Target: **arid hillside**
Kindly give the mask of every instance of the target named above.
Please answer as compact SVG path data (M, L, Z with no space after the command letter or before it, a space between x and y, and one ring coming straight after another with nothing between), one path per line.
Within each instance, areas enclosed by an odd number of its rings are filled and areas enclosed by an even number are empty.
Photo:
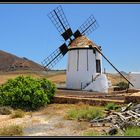
M126 82L127 82L121 75L117 74L106 73L108 74L106 74L108 79L109 80L110 80L113 86L114 85L118 83L123 81ZM128 79L129 79L128 75L124 74L123 75Z
M4 72L8 71L23 70L32 70L39 71L44 69L43 67L35 62L32 61L26 58L25 57L21 58L9 53L5 52L1 50L0 51L0 71L4 71Z

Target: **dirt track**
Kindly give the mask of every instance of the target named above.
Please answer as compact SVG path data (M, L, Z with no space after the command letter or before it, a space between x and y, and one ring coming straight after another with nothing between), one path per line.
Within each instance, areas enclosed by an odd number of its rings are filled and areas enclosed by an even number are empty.
M90 130L94 131L103 132L104 129L107 129L107 127L91 127L89 123L87 122L79 122L75 120L69 120L65 119L65 116L68 110L72 108L74 108L78 105L68 104L49 104L48 107L40 109L40 110L35 112L29 113L26 114L24 118L17 118L11 119L9 115L0 115L0 128L10 125L15 124L22 126L23 126L23 136L82 136L84 132Z

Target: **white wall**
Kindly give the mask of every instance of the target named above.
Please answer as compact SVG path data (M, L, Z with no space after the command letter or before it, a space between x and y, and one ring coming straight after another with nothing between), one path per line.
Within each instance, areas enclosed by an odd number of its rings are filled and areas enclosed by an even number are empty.
M107 78L105 74L100 74L102 75L99 75L95 81L94 81L83 90L85 90L96 91L102 93L108 93L108 89L109 87Z
M130 82L134 85L134 87L130 85L129 86L130 89L140 89L140 72L130 72L129 74L129 78Z
M82 82L82 86L86 86L84 85L92 80L92 74L94 79L94 77L95 77L97 73L96 72L96 61L95 57L97 57L96 58L101 60L101 55L97 53L96 56L94 55L96 54L94 54L92 49L83 49L79 49L79 63L78 72L77 69L77 58L78 60L77 55L78 55L77 52L78 50L77 49L73 50L70 50L68 53L68 65L66 78L66 82L67 88L74 89L81 89L81 84ZM87 50L88 50L88 71L87 68ZM101 69L102 67L102 60L101 62Z

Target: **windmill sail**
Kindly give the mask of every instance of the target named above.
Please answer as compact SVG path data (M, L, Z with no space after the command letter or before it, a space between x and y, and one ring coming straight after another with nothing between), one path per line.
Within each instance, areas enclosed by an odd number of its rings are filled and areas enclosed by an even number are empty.
M45 69L46 67L48 71L49 70L54 67L54 64L55 66L57 62L60 61L61 58L67 53L68 49L67 45L65 43L58 48L50 55L42 61L42 65L43 65Z
M65 41L69 39L73 34L69 24L65 15L61 6L58 6L58 7L48 14L48 16L57 29L64 39Z
M49 56L42 62L42 65L48 70L52 68L68 51L68 48L73 41L78 37L82 35L87 35L97 28L98 26L98 25L93 15L90 16L80 27L74 34L73 33L68 22L61 6L59 6L56 8L48 14L48 16L59 32L66 42L69 38L71 40L67 46L65 43L62 45L57 49ZM73 36L74 38L75 39L70 38Z
M98 28L99 25L98 24L96 20L92 14L78 29L74 34L75 37L82 35L85 35L86 36L93 32L94 30Z
M134 87L134 86L122 73L111 63L108 59L99 49L99 47L98 49L95 45L94 48L94 49L98 51L109 64L122 76L126 81Z

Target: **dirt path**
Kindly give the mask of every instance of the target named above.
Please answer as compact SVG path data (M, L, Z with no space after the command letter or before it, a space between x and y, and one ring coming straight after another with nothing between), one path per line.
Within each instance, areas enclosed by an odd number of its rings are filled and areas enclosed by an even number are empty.
M74 120L69 120L65 119L65 116L68 109L72 106L74 106L75 105L57 104L54 104L50 105L46 108L37 112L33 113L31 119L32 117L32 121L24 129L24 136L81 136L83 132L84 131L89 128L89 123L87 122L78 122Z
M38 118L43 120L39 123L36 123L32 124L25 128L24 129L24 136L73 136L80 135L80 134L73 130L73 128L75 124L75 122L73 121L68 120L64 120L62 116L52 116L51 118L41 115Z
M53 104L51 105L50 105L46 108L38 112L33 113L31 118L32 120L24 129L24 136L80 136L81 134L81 133L77 127L79 126L77 125L82 125L78 122L73 120L67 120L64 118L67 108L66 109L64 104L64 106L62 105ZM88 127L88 123L86 123L86 127Z
M38 111L30 113L28 111L24 118L16 118L12 119L9 115L0 115L0 128L11 125L18 125L23 126L23 136L82 136L84 131L90 129L94 129L90 127L88 122L79 122L75 120L67 120L65 117L66 113L68 109L75 106L75 105L68 104L70 105L64 104L50 104L48 107L41 109Z

